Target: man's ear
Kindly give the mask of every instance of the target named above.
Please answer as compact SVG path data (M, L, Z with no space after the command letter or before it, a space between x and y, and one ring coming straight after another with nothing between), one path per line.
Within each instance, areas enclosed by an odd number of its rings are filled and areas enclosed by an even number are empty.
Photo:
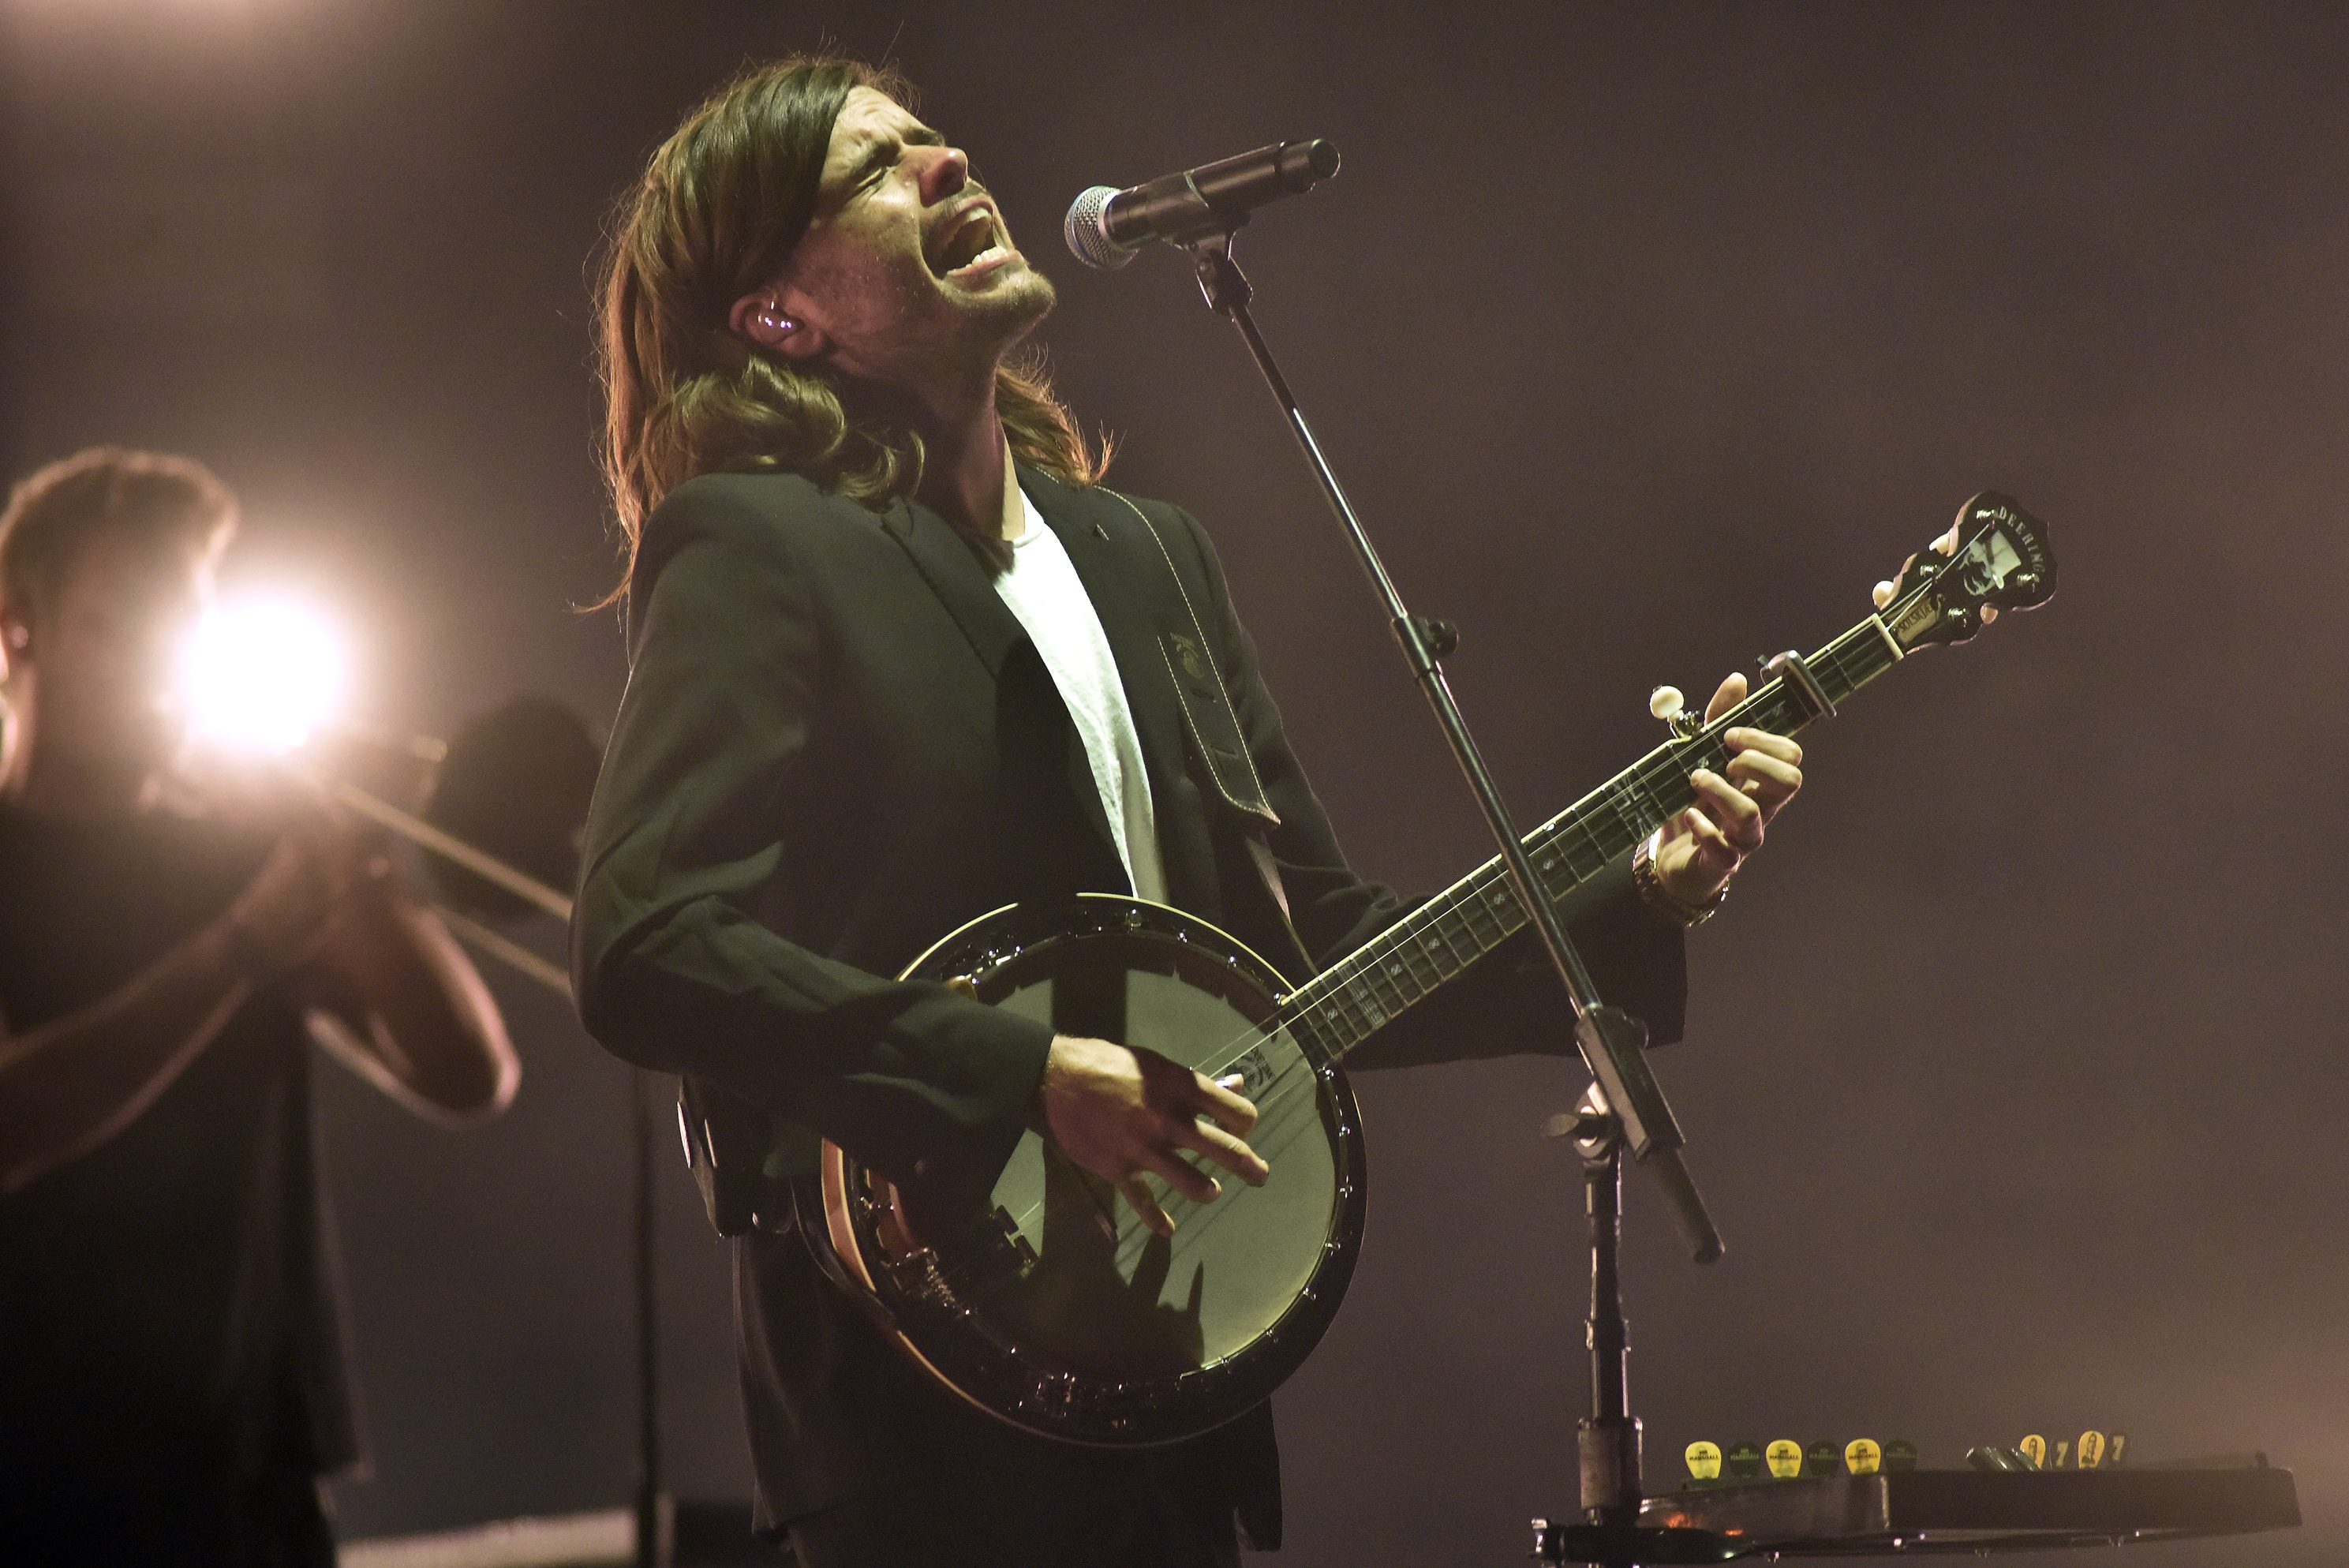
M31 630L27 622L10 609L5 603L0 603L0 681L5 681L10 674L13 662L20 659L31 643Z
M735 335L762 350L793 360L808 360L822 355L829 346L822 331L786 309L772 287L740 297L730 309L729 325Z

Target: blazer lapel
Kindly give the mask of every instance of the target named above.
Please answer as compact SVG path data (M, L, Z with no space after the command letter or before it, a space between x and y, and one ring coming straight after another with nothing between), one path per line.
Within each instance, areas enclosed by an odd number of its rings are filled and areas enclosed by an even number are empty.
M1024 628L998 594L989 568L959 531L929 508L901 500L885 518L884 524L905 550L966 637L995 681L999 697L1022 711L1049 711L1063 750L1054 770L1063 778L1079 815L1113 866L1115 842L1089 757L1057 687Z
M1009 650L1028 639L1025 631L996 592L988 566L957 530L929 508L901 499L883 517L883 527L905 550L963 632L990 675L1000 680Z
M1162 585L1166 583L1167 568L1150 542L1133 535L1142 525L1123 505L1092 490L1076 491L1031 468L1019 470L1021 485L1062 544L1101 620L1126 695L1154 792L1164 796L1168 781L1187 775L1182 716L1171 684L1164 677L1160 648Z

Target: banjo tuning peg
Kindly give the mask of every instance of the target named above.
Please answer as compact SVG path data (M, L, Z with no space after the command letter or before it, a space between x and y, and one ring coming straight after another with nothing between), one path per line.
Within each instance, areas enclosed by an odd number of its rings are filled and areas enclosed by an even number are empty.
M1684 694L1672 685L1660 685L1651 691L1649 706L1651 715L1665 723L1677 738L1687 739L1702 730L1702 718L1686 709Z

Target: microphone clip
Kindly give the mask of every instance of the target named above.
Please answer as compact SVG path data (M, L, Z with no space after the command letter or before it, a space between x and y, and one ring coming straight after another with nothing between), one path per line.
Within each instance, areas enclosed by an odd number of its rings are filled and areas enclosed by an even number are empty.
M1182 247L1191 258L1204 300L1214 314L1238 321L1246 321L1245 308L1252 298L1252 287L1230 253L1234 233L1247 221L1245 213L1227 227L1210 231L1183 244Z

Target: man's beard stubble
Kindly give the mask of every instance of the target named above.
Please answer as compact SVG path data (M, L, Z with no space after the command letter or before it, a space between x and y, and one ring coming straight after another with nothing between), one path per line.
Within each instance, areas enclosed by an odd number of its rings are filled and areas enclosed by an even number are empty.
M999 356L1011 352L1046 318L1057 304L1057 290L1045 275L1021 262L1019 278L970 302L975 315L1001 332L993 341Z

